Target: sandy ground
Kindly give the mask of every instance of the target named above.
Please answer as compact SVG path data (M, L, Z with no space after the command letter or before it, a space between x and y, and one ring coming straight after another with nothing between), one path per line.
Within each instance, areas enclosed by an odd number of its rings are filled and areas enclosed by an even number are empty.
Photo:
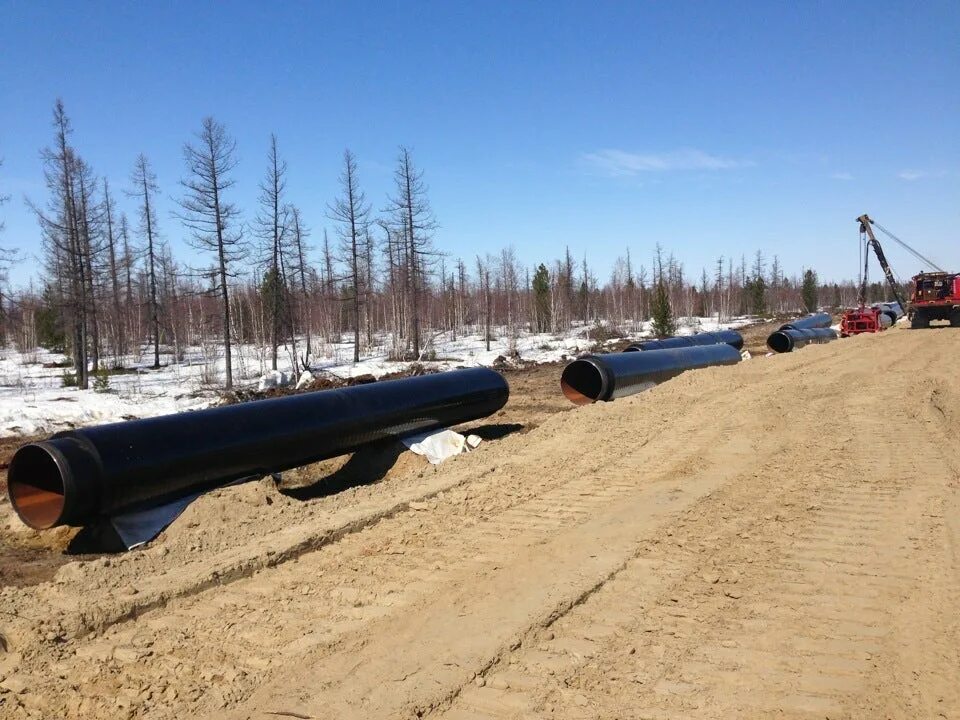
M911 718L960 717L960 468L960 381L954 369L960 334L946 328L926 331L895 330L724 367L691 372L635 397L563 412L556 367L509 375L515 399L501 414L475 426L489 438L479 450L434 468L390 448L285 478L282 488L265 481L215 492L196 502L174 526L143 551L62 564L48 581L0 588L0 717L453 718Z

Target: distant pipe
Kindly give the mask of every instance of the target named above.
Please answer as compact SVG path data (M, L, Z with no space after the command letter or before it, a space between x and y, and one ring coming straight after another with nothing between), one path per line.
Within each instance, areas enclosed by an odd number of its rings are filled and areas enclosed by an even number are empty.
M832 316L826 313L818 313L809 315L789 322L781 326L780 330L794 329L795 330L821 328L829 328L832 323Z
M147 508L249 476L275 472L348 453L385 438L454 425L490 415L505 405L510 390L504 378L493 370L476 368L276 398L127 422L115 423L59 433L48 440L24 445L14 455L8 468L8 491L13 508L27 525L38 530L61 525L85 525L96 519L129 510Z
M817 328L795 329L787 327L786 329L781 329L773 333L768 337L767 344L770 349L777 353L784 353L799 349L808 344L817 344L829 342L838 337L836 331L829 328Z
M730 345L723 343L702 346L634 352L613 353L604 355L592 355L573 361L564 368L561 378L561 390L571 402L580 405L600 400L606 401L636 393L675 376L686 370L716 365L733 365L741 360L740 352Z
M903 316L903 310L899 304L895 302L891 302L887 303L878 303L873 306L880 311L882 317L889 319L889 324L884 323L886 327L891 326L896 323L899 318Z
M741 351L743 345L743 339L739 332L729 330L714 332L707 332L686 336L679 336L662 339L636 342L625 348L625 352L658 350L717 344L728 344Z

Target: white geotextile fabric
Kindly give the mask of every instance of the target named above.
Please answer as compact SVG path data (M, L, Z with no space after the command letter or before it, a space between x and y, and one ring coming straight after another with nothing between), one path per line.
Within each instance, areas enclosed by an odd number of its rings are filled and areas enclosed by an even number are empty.
M448 458L468 451L478 446L482 439L475 435L465 436L448 429L438 431L432 431L409 436L402 438L402 442L414 453L425 457L432 464L439 464Z

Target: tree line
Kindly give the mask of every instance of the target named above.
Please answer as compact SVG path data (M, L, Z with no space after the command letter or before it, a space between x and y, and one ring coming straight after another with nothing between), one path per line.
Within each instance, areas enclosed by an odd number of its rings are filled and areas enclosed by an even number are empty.
M113 184L97 175L77 150L63 102L54 104L52 143L41 151L47 199L29 204L39 223L44 254L41 284L14 292L0 275L0 333L24 349L42 345L64 350L71 358L78 386L88 388L91 373L151 354L153 367L160 368L162 354L181 360L190 347L199 348L210 369L209 381L234 386L234 344L251 342L262 351L261 364L276 369L282 352L298 373L346 335L351 336L354 362L367 350L383 346L390 358L415 360L433 357L435 338L481 332L489 348L497 333L514 343L522 332L564 333L575 324L605 323L625 334L637 332L643 320L652 317L657 334L672 334L678 317L728 317L792 313L804 308L851 306L858 290L853 282L822 286L812 270L787 278L778 258L720 256L713 268L693 277L675 256L657 245L649 269L626 250L604 283L597 278L586 257L575 258L568 247L560 258L525 268L511 246L496 254L455 259L433 247L437 221L430 205L426 181L409 148L399 148L391 192L376 210L363 190L356 157L347 149L342 156L338 194L323 214L335 232L313 235L300 209L287 199L287 169L276 136L270 137L255 211L247 221L233 199L237 161L236 143L223 124L209 116L183 148L183 171L172 216L161 220L156 211L160 187L148 157L139 154L120 190L136 214L119 211ZM176 261L160 227L172 222L206 261L199 268ZM884 299L886 290L877 282L869 288L870 299Z

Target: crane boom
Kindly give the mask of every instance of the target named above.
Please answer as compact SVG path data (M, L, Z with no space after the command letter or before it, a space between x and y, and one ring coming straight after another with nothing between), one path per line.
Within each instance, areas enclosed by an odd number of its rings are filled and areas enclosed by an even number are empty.
M866 244L867 248L872 248L885 275L893 295L903 311L907 310L907 305L901 296L897 282L887 261L883 250L872 229L873 221L865 214L857 218L860 223L860 232L868 238ZM865 304L867 275L866 270L868 254L865 258L864 272L860 292L860 305ZM905 243L898 241L907 248ZM917 255L915 251L910 251Z

